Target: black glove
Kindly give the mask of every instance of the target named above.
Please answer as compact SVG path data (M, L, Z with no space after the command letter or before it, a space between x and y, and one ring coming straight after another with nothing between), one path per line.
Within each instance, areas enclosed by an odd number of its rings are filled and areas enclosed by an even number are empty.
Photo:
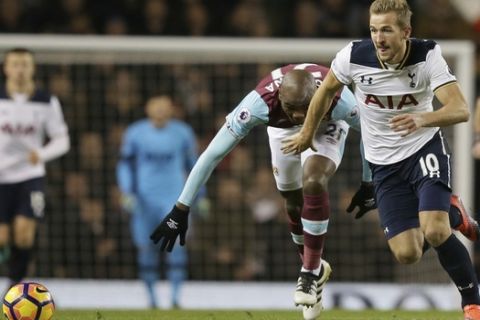
M189 211L181 210L175 205L171 211L156 228L150 236L150 238L156 245L163 238L160 248L161 251L168 250L166 251L171 252L175 243L177 236L180 236L180 245L184 246L185 241L186 232L188 228L188 215Z
M359 210L355 214L355 219L359 219L366 213L371 210L376 209L377 207L374 194L374 187L372 182L362 182L360 187L353 197L350 204L346 210L348 213L352 213L354 209L358 206Z

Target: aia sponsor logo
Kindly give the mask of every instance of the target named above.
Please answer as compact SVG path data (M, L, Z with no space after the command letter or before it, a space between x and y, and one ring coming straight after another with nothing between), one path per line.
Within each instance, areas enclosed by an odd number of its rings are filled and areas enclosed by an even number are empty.
M394 109L401 110L405 106L414 106L418 105L418 102L412 94L407 94L400 96L378 96L371 94L367 94L364 103L367 105L371 105L376 106L382 109Z
M30 135L34 134L36 130L34 126L29 124L25 125L24 124L20 124L14 125L9 123L5 123L5 124L0 125L0 129L2 133L12 135Z

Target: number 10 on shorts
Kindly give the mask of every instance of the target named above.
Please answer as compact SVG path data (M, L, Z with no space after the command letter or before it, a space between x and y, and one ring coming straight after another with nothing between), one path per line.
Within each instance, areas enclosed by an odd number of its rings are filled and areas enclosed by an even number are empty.
M438 159L436 155L432 153L428 153L425 157L422 156L419 160L420 165L422 170L423 176L427 176L428 174L430 178L431 178L435 177L440 178L440 168Z

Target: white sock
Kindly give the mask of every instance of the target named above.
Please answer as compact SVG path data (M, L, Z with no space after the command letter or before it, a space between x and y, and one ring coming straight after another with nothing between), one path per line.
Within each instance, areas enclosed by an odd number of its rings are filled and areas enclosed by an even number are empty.
M301 271L301 272L305 272L314 274L314 275L318 276L320 275L321 267L321 263L318 268L311 270L307 269L302 266Z

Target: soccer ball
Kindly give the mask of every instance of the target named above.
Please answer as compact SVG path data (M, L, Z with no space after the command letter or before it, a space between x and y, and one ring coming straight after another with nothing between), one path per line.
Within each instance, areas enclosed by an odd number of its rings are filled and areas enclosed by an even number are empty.
M4 297L3 302L3 313L6 320L47 320L51 319L55 309L54 301L51 294L46 287L41 284L32 282L26 282L17 284L10 288Z

